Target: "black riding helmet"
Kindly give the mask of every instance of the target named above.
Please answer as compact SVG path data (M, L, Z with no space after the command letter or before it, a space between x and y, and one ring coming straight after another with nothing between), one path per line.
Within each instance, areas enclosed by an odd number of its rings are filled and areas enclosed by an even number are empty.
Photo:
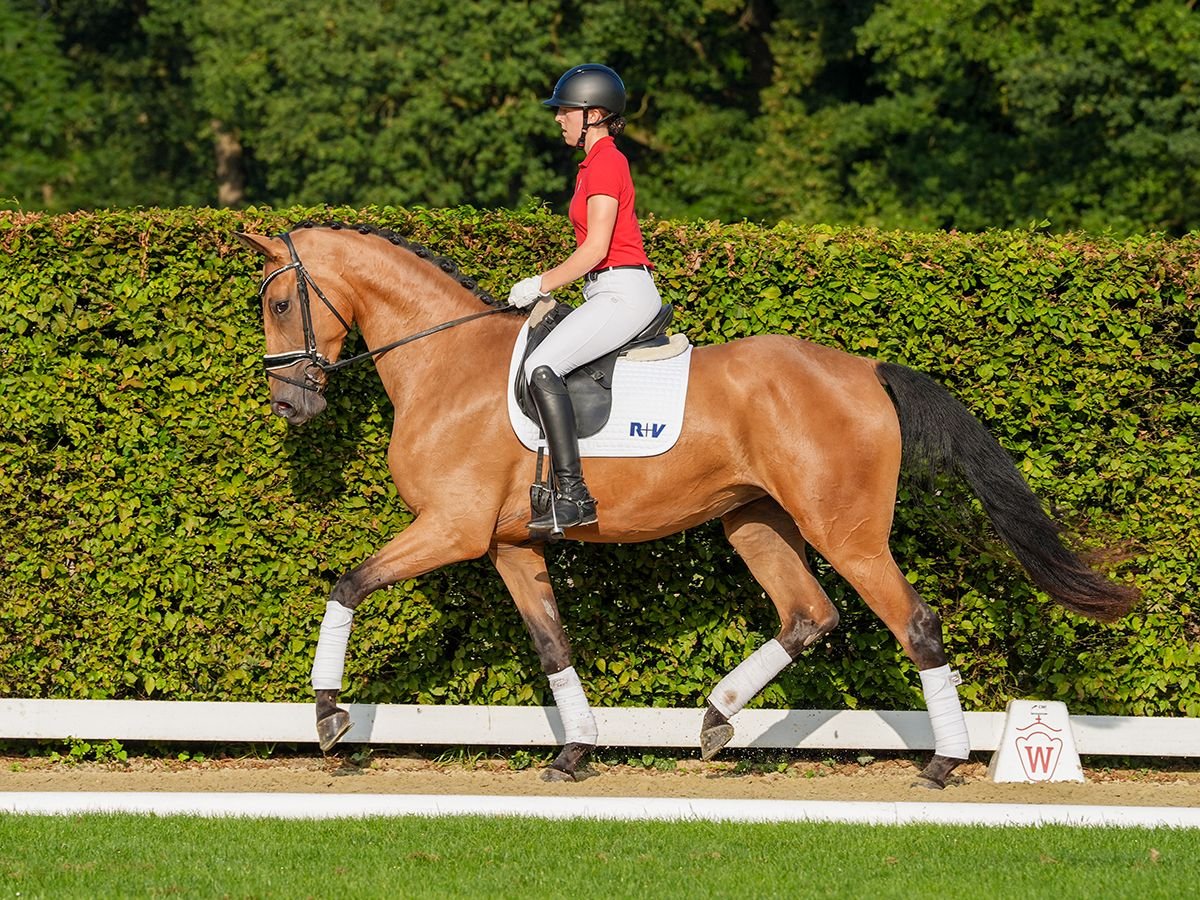
M550 98L544 101L542 105L553 108L579 108L600 107L618 115L624 112L626 101L625 85L615 71L606 66L598 64L583 64L570 69L560 77Z
M606 66L598 64L583 64L571 68L560 77L550 98L543 101L543 105L550 108L578 108L584 110L584 124L577 146L582 147L589 124L603 124L623 113L626 105L625 85L615 71ZM596 123L588 123L587 111L592 108L602 108L610 114Z

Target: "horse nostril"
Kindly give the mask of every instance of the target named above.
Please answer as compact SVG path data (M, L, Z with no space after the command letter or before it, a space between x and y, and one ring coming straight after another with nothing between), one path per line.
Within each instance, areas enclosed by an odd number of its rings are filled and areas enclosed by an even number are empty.
M273 401L271 404L272 411L278 416L285 417L291 412L293 408L291 404L285 401Z

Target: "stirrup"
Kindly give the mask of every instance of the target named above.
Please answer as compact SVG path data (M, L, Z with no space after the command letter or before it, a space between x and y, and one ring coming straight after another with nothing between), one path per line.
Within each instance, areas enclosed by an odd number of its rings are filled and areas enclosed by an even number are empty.
M530 521L527 526L530 531L536 533L561 534L564 529L589 525L597 522L596 501L584 487L580 492L581 496L573 497L555 493L548 512Z

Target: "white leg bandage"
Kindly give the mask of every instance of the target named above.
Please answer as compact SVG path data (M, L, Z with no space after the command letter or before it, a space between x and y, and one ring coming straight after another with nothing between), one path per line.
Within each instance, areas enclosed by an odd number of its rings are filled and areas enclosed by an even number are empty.
M341 690L346 652L354 612L335 601L328 601L321 626L319 639L312 670L311 680L314 690Z
M951 670L948 664L940 667L919 672L935 742L935 754L955 759L967 759L970 751L970 741L956 686L962 682L959 674Z
M791 656L775 638L766 643L720 681L708 698L708 702L728 718L740 710L792 661Z
M557 708L565 729L565 743L577 743L596 745L599 731L578 677L573 667L569 667L557 673L548 676Z

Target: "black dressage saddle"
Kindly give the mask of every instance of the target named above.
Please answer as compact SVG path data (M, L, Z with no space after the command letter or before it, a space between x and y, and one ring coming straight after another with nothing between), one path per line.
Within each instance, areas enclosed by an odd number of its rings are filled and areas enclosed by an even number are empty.
M579 438L595 435L607 424L611 411L612 378L617 358L633 349L663 346L670 342L665 332L673 317L674 309L671 304L663 304L653 320L627 344L569 373L565 380L571 397ZM536 424L540 424L525 378L524 365L529 355L574 308L564 304L556 303L530 331L524 353L515 378L514 391L518 406L524 414Z

